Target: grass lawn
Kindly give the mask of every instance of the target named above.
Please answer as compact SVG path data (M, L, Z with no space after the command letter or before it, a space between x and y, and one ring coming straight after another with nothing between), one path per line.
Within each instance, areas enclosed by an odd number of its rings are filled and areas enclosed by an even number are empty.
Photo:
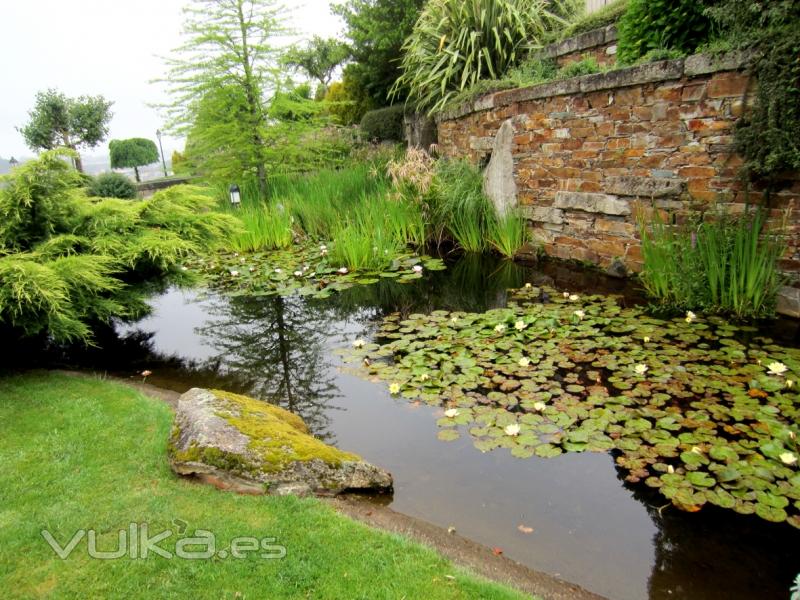
M318 500L289 497L241 496L178 479L168 468L165 449L172 417L168 406L124 386L102 380L39 372L0 379L0 589L4 598L297 598L519 598L520 594L465 573L429 549L396 536L374 530L343 517ZM99 551L117 549L119 532L133 523L148 523L150 536L172 528L176 519L189 523L186 535L195 535L195 529L213 532L217 553L238 536L273 537L288 550L285 559L267 560L252 552L245 558L168 559L152 554L145 559L102 560L90 557L85 536L66 560L60 560L40 534L46 528L62 547L78 529L95 529ZM157 545L174 553L178 533Z

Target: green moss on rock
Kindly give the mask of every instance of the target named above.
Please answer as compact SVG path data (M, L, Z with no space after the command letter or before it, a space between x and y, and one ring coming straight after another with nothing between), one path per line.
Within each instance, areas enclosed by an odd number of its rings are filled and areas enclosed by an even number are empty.
M326 444L309 434L307 426L299 416L279 407L241 395L219 390L212 390L213 394L225 402L226 411L217 414L250 439L249 448L258 458L261 463L259 469L263 472L281 471L294 461L310 461L318 458L330 466L337 467L345 462L362 460L358 455L342 451Z

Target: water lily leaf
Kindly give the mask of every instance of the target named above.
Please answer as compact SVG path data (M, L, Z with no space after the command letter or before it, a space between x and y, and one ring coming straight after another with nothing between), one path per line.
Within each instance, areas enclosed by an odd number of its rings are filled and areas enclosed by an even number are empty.
M446 429L438 432L437 436L440 440L445 441L454 441L460 437L458 430L454 429Z

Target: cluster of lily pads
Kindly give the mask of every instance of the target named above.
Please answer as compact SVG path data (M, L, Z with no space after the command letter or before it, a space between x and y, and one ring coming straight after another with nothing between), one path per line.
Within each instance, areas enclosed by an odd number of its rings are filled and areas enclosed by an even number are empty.
M421 278L425 270L444 270L445 266L441 259L411 254L398 255L385 271L353 271L329 261L327 245L316 245L294 246L288 249L242 254L235 252L223 252L213 256L199 257L185 263L184 268L201 274L211 287L225 291L232 295L262 296L267 295L298 295L319 298L329 297L332 293L357 285L369 285L386 278L405 283Z
M383 321L374 343L356 339L345 355L360 363L359 373L386 382L392 394L442 407L439 438L452 441L467 431L480 451L507 448L516 457L555 457L564 452L611 451L630 482L644 481L682 510L695 511L708 503L777 522L786 521L800 529L800 475L798 455L800 352L759 336L754 328L737 326L717 317L705 317L690 313L672 320L657 319L636 307L625 308L611 296L582 296L528 285L512 292L507 307L478 313L436 311L430 314L390 315Z

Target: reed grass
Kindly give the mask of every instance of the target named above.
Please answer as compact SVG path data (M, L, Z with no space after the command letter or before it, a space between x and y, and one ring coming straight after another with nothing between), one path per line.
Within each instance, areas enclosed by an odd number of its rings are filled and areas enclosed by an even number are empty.
M528 233L526 220L522 213L514 210L509 210L504 216L498 216L490 221L488 233L488 240L490 245L498 252L506 258L513 258L520 249L528 240Z

